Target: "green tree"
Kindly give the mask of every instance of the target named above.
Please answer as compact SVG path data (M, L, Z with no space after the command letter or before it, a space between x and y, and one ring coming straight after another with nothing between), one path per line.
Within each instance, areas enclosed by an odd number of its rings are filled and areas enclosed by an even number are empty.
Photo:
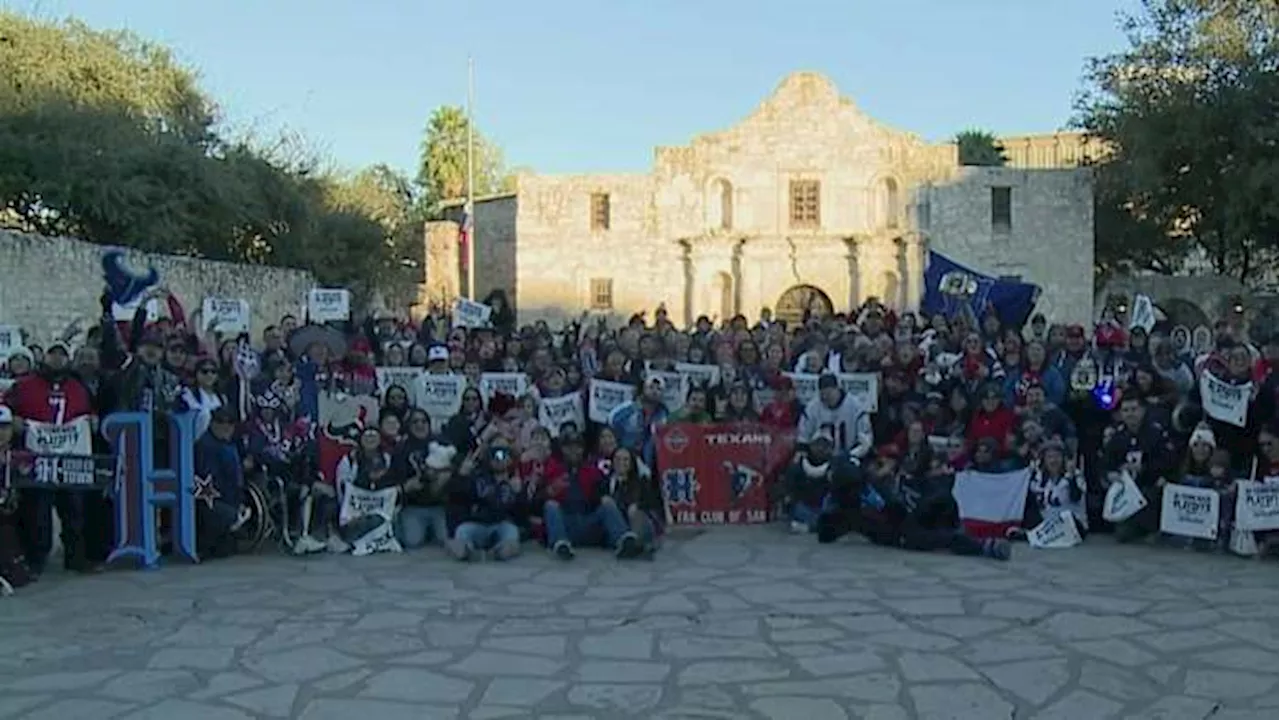
M351 178L347 197L334 190L343 183L317 172L315 158L299 153L292 137L267 148L248 140L227 140L213 131L217 107L199 90L193 71L176 63L168 51L128 33L95 31L77 22L47 23L0 11L0 227L45 234L74 236L93 242L224 260L282 265L311 270L321 282L368 289L396 265L398 248L387 239L404 226L406 181L378 168Z
M978 166L1001 167L1007 163L1003 148L993 134L985 131L974 129L968 129L957 134L954 141L958 147L959 163L964 166Z
M435 109L428 121L421 150L419 170L416 181L421 190L423 205L433 217L440 202L466 197L468 189L468 117L461 107L445 105ZM473 129L475 185L475 193L480 196L512 189L512 179L505 173L502 154L498 147L485 139L479 131Z
M1085 88L1078 101L1077 126L1109 143L1113 151L1097 169L1097 256L1099 274L1140 270L1176 272L1192 257L1207 261L1216 272L1250 282L1275 269L1277 226L1277 4L1275 0L1144 0L1140 11L1121 20L1129 39L1126 50L1090 61Z

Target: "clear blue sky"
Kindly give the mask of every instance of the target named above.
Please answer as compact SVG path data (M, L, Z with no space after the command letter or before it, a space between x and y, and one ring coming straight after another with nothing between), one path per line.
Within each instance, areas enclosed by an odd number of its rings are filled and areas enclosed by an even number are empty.
M173 47L184 61L200 70L205 87L223 107L230 126L270 132L285 127L303 133L315 147L346 168L379 162L412 171L426 118L435 106L465 101L467 54L475 56L477 126L503 148L508 164L549 172L630 171L648 168L654 145L684 144L695 134L728 126L747 114L789 72L807 68L825 73L866 112L884 122L938 141L970 126L1005 134L1052 131L1067 124L1086 58L1122 47L1117 11L1133 8L1137 0L827 0L756 2L725 0L177 0L0 0L1 6L50 18L76 16L99 28L127 28Z

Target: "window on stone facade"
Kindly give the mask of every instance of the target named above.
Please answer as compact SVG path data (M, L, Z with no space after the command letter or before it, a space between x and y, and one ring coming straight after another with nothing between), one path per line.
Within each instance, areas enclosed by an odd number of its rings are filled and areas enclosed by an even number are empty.
M892 178L885 178L883 192L883 211L885 219L885 227L891 229L899 228L901 208L901 201L898 183Z
M1012 189L1008 187L991 187L991 220L993 232L1009 232L1011 228L1012 208Z
M604 231L609 229L611 220L610 195L607 193L592 193L591 198L590 210L591 214L591 229L594 231Z
M813 228L820 226L820 183L815 180L791 180L790 185L790 225L794 228Z
M733 186L726 180L722 178L716 180L710 185L707 197L707 211L708 228L714 230L733 230Z
M595 310L613 310L613 281L609 278L594 278L590 280L590 309Z

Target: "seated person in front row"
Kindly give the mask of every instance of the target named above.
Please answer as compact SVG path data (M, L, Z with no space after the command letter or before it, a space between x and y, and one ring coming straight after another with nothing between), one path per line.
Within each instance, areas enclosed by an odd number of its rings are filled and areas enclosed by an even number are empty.
M461 508L461 522L455 530L448 550L458 560L472 560L491 550L497 560L509 559L517 555L520 549L520 525L529 511L521 480L516 471L511 449L505 443L495 440L490 446L477 449L463 464L460 477L454 484L452 495L455 505ZM484 467L473 467L476 455L484 455Z
M548 547L560 558L567 560L574 558L574 545L601 545L614 549L618 557L633 557L642 553L644 549L638 536L633 532L616 500L607 491L606 481L597 468L586 462L582 438L578 434L562 437L561 450L566 473L559 478L549 478L544 491L540 496Z
M834 441L830 431L824 428L819 430L809 442L807 450L797 456L784 474L784 486L789 502L790 529L794 533L801 534L816 531L818 519L822 512L832 508L830 494L832 479L839 461L833 456Z

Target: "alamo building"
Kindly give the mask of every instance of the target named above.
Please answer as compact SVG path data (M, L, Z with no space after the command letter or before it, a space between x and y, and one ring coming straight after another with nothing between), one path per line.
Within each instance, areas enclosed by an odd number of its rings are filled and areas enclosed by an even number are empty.
M763 307L792 320L805 310L846 311L873 296L898 309L913 309L921 298L924 264L931 249L987 275L1016 277L1042 287L1038 309L1055 322L1088 322L1093 311L1093 188L1090 170L1078 167L1094 148L1076 133L1000 138L1010 162L1004 168L960 167L955 143L928 144L915 135L882 125L862 112L821 74L803 72L789 75L755 111L732 128L696 136L688 146L656 148L652 170L644 173L557 175L521 174L514 193L477 199L475 213L477 300L495 288L505 290L523 323L544 319L555 324L588 311L624 318L665 305L673 321L689 323L701 315L722 319L741 313L754 319ZM428 223L426 302L447 302L466 289L458 245L461 202L446 209L447 220Z

